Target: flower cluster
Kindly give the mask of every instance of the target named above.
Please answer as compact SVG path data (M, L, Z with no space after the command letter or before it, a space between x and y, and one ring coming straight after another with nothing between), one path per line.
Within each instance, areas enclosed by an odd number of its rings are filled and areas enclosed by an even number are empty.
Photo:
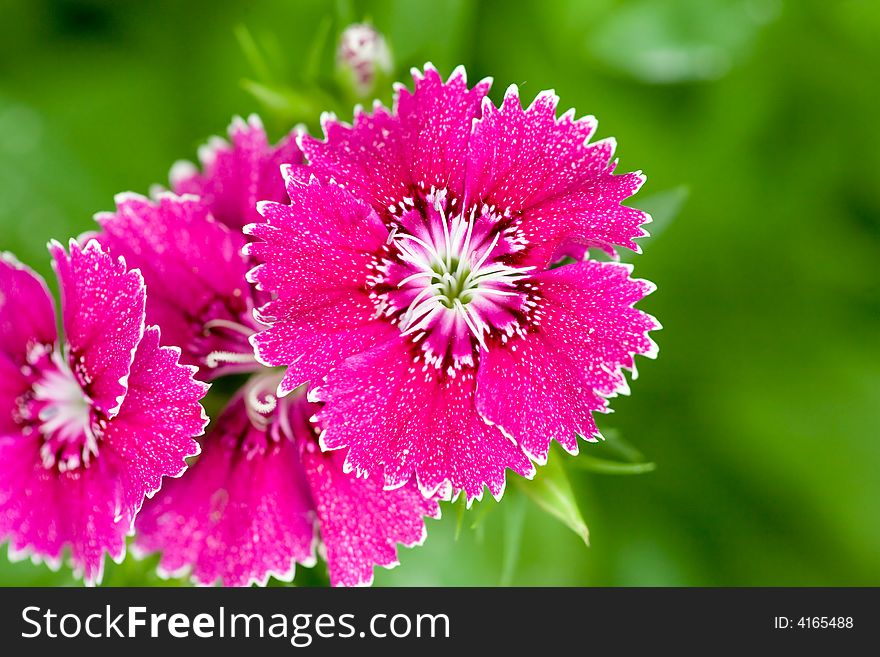
M293 579L295 565L326 561L332 585L369 585L375 567L397 564L397 545L414 546L426 539L425 517L439 517L441 499L502 497L507 469L528 478L547 460L552 440L576 454L579 440L600 438L592 413L608 411L608 398L628 390L624 370L635 371L634 355L654 356L657 348L647 334L660 325L633 305L654 289L623 264L590 259L590 250L637 249L647 214L622 204L645 180L640 173L614 174L613 140L591 142L596 120L556 114L557 97L545 91L525 110L514 86L497 108L488 98L489 80L470 87L461 68L444 81L431 65L414 73L414 90L397 86L394 109L356 110L352 126L325 115L323 140L296 130L273 146L257 117L232 122L228 140L215 138L199 151L200 164L175 163L168 190L117 196L115 211L97 214L97 232L50 250L61 289L63 340L57 335L54 305L42 279L7 254L0 263L0 538L8 539L11 552L58 565L65 554L86 583L100 582L105 554L120 561L130 533L135 554L160 553L159 574L233 586ZM208 419L199 402L215 381L232 392L202 438Z

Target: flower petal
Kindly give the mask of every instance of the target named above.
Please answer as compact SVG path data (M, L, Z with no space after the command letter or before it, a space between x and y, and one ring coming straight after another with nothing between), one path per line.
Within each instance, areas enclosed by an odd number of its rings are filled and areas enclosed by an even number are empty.
M346 358L365 350L400 331L386 322L376 321L376 309L366 296L359 292L342 292L333 294L315 295L313 302L319 305L305 313L298 311L288 320L284 314L268 329L251 338L258 360L269 366L288 366L278 393L285 396L307 381L312 388L319 386L326 375ZM267 306L272 313L284 308L280 299Z
M57 340L54 304L43 279L33 271L20 263L10 253L1 253L0 258L0 435L17 434L19 430L13 418L17 401L30 385L30 368L27 356L36 348L51 349Z
M23 365L29 346L34 344L51 345L55 343L57 336L54 304L44 280L32 270L19 262L11 253L0 253L0 353Z
M545 265L566 239L610 249L615 244L639 251L632 239L646 235L640 226L649 220L645 212L619 205L621 201L635 193L645 178L639 173L612 176L615 165L611 160L616 143L611 139L588 144L588 140L595 130L596 122L592 116L574 120L571 111L556 119L557 97L551 92L541 92L528 109L523 110L516 87L510 87L500 108L485 101L482 118L476 122L470 144L467 168L467 196L471 204L483 202L521 215L521 229L529 247L529 264Z
M68 357L72 370L91 399L93 407L110 419L118 412L127 391L129 374L137 347L144 333L145 321L145 285L138 270L127 270L125 262L109 256L94 239L83 248L71 240L69 257L58 242L50 243L50 251L61 288L63 325L69 350Z
M167 482L155 499L147 502L137 520L136 548L145 552L162 551L160 569L169 575L191 570L194 581L207 585L220 581L227 586L247 586L257 582L265 585L270 575L289 581L293 578L294 562L313 564L315 535L314 515L296 444L285 439L265 453L247 453L238 447L242 441L266 441L265 433L253 427L248 419L242 399L238 398L229 405L206 440L204 452L194 466L180 479Z
M264 262L249 274L258 289L275 295L276 299L261 308L256 316L272 327L251 338L258 358L267 366L287 365L288 369L280 390L284 395L307 381L316 386L331 368L351 354L358 353L398 330L377 318L375 306L363 290L375 252L383 246L389 232L368 205L358 202L339 186L313 181L306 186L290 185L291 205L265 204L260 208L267 222L247 227L250 233L264 241L248 244L246 251Z
M194 368L178 365L179 348L160 347L159 329L148 326L132 364L128 393L118 415L107 424L97 460L111 460L117 469L122 490L115 516L129 528L146 495L150 496L160 488L163 477L178 477L186 467L185 458L199 453L199 447L194 438L203 433L208 420L200 401L209 386L193 379Z
M187 163L179 163L173 168L170 176L172 189L176 194L193 194L201 197L216 219L238 233L244 225L260 220L256 211L257 202L262 200L285 201L286 197L283 180L279 172L281 164L302 164L302 154L297 145L294 133L290 133L275 146L270 145L262 123L257 115L251 115L246 122L237 116L228 128L229 141L218 138L213 139L199 150L202 172Z
M396 108L411 159L409 168L412 184L421 186L425 191L433 187L447 189L457 197L461 197L464 190L468 148L473 121L481 116L481 106L492 83L485 79L469 90L464 67L456 68L445 83L435 68L427 64L423 73L413 69L414 91L398 86Z
M389 567L397 565L397 542L409 547L423 543L426 534L423 516L439 517L440 512L437 500L424 498L414 482L393 491L383 490L381 477L359 478L343 473L345 454L340 452L322 453L316 442L310 442L305 445L302 458L319 519L321 538L325 549L331 583L335 586L363 586L372 583L374 565Z
M485 80L468 90L464 68L456 69L445 83L433 66L427 64L423 72L414 69L415 88L412 92L402 86L398 87L394 114L379 105L371 116L358 109L352 126L342 124L333 117L325 117L323 122L325 137L323 141L304 135L301 142L312 171L323 179L336 179L357 196L370 201L378 212L397 205L418 186L426 191L432 186L449 189L459 198L463 191L467 149L473 120L480 116L481 102L488 92L491 81Z
M328 376L327 384L320 390L320 400L327 402L318 416L326 429L321 440L327 449L349 448L345 466L361 474L383 471L386 485L392 487L403 485L415 475L423 494L430 497L448 481L454 489L465 491L469 499L481 497L485 484L496 498L503 493L506 467L528 478L534 471L531 462L499 429L484 422L474 408L474 376L472 371L462 370L454 377L414 361L407 344L396 337L364 353L350 358Z
M244 232L262 240L246 245L245 251L265 264L256 267L250 276L259 289L270 291L310 291L316 289L349 289L362 287L370 275L369 266L388 238L388 230L372 209L336 184L324 184L313 178L306 186L291 180L288 186L290 205L271 202L259 204L264 223L248 225Z
M534 277L543 297L540 330L482 353L478 376L477 407L484 417L504 428L525 451L538 461L545 463L551 440L556 440L570 452L577 453L577 433L590 440L599 435L590 413L607 409L605 397L629 390L621 368L634 369L633 354L653 356L657 348L646 333L660 326L651 316L633 308L633 304L654 289L650 283L629 278L629 268L623 265L590 261L543 272Z
M119 497L119 487L111 464L98 458L87 468L64 473L43 467L40 452L41 440L38 433L30 436L0 436L0 537L9 538L10 556L14 559L29 556L36 561L44 561L54 568L60 566L65 547L70 548L70 560L78 577L82 577L87 584L101 583L105 551L119 562L125 551L125 537L129 526L115 521L116 504Z
M129 265L139 267L149 290L146 305L147 322L161 327L163 340L167 344L182 347L182 362L204 368L203 377L216 376L236 367L212 367L208 357L213 352L250 352L246 336L239 332L205 330L209 322L219 320L236 324L252 325L252 305L249 286L245 277L250 265L241 251L246 239L212 218L205 203L200 199L163 194L154 202L135 194L118 195L116 213L101 213L95 217L103 229L97 239L112 255L124 257Z

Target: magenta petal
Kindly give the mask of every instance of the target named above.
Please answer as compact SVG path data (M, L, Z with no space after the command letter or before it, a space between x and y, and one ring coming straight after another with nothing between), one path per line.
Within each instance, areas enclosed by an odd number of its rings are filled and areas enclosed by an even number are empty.
M592 186L574 190L569 193L547 201L524 215L522 228L527 240L536 245L529 253L531 262L542 262L555 244L570 249L598 248L615 256L615 246L622 246L640 254L642 248L632 240L649 235L641 226L651 221L650 215L638 209L622 205L622 201L635 194L644 183L645 177L639 172L616 175L611 175L615 165L611 164ZM552 236L554 232L566 238L560 242L554 239L545 239L541 235Z
M179 349L159 346L160 337L158 328L148 327L144 335L131 368L128 393L119 414L107 424L98 459L111 461L117 469L122 492L116 513L117 519L129 527L145 498L160 488L162 477L178 477L186 467L185 458L199 453L199 447L194 438L202 434L208 421L200 402L209 387L193 378L194 368L178 365Z
M146 304L147 322L161 327L164 344L182 347L182 362L199 366L210 376L224 372L208 367L210 353L216 351L249 352L246 335L233 332L234 343L220 333L205 331L207 322L219 320L249 326L252 306L249 287L245 277L250 265L241 251L246 238L213 219L203 200L163 194L154 202L135 194L118 195L116 213L101 213L96 217L104 230L98 238L111 255L124 257L129 265L140 269L149 291Z
M105 550L118 562L125 553L125 538L130 526L114 520L120 491L115 472L110 464L97 458L89 468L65 473L43 467L39 451L40 441L36 436L1 436L0 441L0 536L9 536L10 557L17 558L29 555L56 568L60 565L65 546L70 548L70 560L77 577L82 577L87 584L101 583Z
M650 283L628 278L629 267L592 261L562 267L535 275L543 297L541 330L482 353L478 377L477 407L482 415L508 432L527 453L540 462L546 461L550 440L556 440L570 452L577 452L577 434L589 439L599 435L590 413L606 409L605 397L629 390L621 368L634 369L633 354L653 356L657 348L646 332L660 327L656 320L631 306L654 288Z
M17 434L19 430L13 418L17 400L29 387L31 368L28 363L28 357L35 349L50 350L57 339L54 305L43 279L8 253L2 253L0 257L0 435Z
M239 447L240 440L266 441L265 434L252 426L239 398L227 408L206 440L204 453L184 477L166 483L159 494L145 505L137 520L136 548L145 552L162 551L160 567L167 575L191 570L193 580L206 585L220 581L227 586L246 586L256 583L265 584L270 575L289 581L293 577L294 562L314 564L315 524L312 506L296 444L285 439L266 452L247 453Z
M91 399L94 408L110 419L118 412L126 393L129 373L136 349L143 335L145 323L145 285L138 270L127 271L125 263L109 256L94 239L83 248L71 240L69 257L58 242L50 243L50 251L61 288L63 325L69 350L68 356L72 370Z
M356 109L352 126L340 122L332 115L322 116L324 142L304 133L300 140L303 151L310 163L309 171L325 180L344 180L347 188L360 198L367 200L377 209L395 205L407 194L408 172L409 162L397 119L383 107L376 107L371 115L360 109Z
M308 296L315 289L324 290L361 288L370 274L369 266L388 237L388 231L370 206L354 198L340 186L321 183L314 179L304 186L291 181L289 185L290 205L275 203L261 204L260 210L265 222L246 226L247 233L262 240L247 245L246 251L263 263L250 274L258 288L287 295L302 292L308 305Z
M605 409L605 401L585 385L578 365L568 359L544 333L538 333L518 342L516 352L504 348L490 349L484 353L478 373L477 407L482 415L501 427L535 460L542 463L546 461L550 440L558 440L569 452L577 453L576 433L591 438L598 431L590 413Z
M526 455L497 428L484 422L477 413L474 404L474 373L469 370L460 371L454 378L415 362L407 346L401 339L394 338L363 354L350 358L330 375L319 396L327 403L318 416L326 427L322 440L328 449L350 447L345 465L361 474L383 471L387 486L400 486L415 476L424 495L432 495L447 482L454 488L464 490L469 499L481 497L485 484L496 498L503 493L506 468L529 477L535 470Z
M468 148L474 120L480 117L482 103L491 85L491 80L484 80L468 90L466 73L463 67L456 68L445 83L436 69L429 65L422 72L413 69L414 85L413 93L401 86L397 88L396 110L411 159L409 169L412 183L427 191L430 187L445 188L460 198L464 190Z
M346 358L365 350L399 332L396 328L384 322L376 321L374 306L364 294L356 291L314 297L323 303L305 313L297 311L295 318L286 319L284 314L268 329L253 336L251 340L258 358L264 364L273 366L288 365L278 392L283 395L308 382L314 387L318 386L326 375ZM284 305L282 299L263 309L275 312Z
M409 547L423 543L426 533L423 516L439 517L440 512L437 500L424 498L414 482L393 491L384 491L380 477L364 479L343 473L344 453L322 453L316 443L308 443L301 457L315 503L332 586L363 586L372 583L374 565L391 567L397 564L397 542Z
M521 230L529 245L529 262L538 265L545 265L558 247L570 238L582 243L588 242L608 249L615 245L639 250L633 239L647 234L639 226L649 220L646 214L638 210L621 206L620 202L636 192L644 180L640 173L612 176L614 140L586 143L596 128L595 118L590 117L574 120L572 111L556 119L557 97L551 92L540 93L528 109L523 110L516 87L510 87L500 108L485 102L483 118L476 122L469 150L467 191L471 203L483 201L521 214Z
M67 536L55 512L57 502L55 487L55 473L42 467L40 453L41 439L37 433L30 436L7 434L0 436L0 537L9 538L11 556L21 556L30 551L56 568L60 565L63 549Z
M173 191L178 194L193 194L201 197L216 219L237 232L245 225L259 220L256 210L257 202L262 200L285 201L286 195L283 180L279 171L282 164L301 164L302 156L293 133L288 135L276 146L270 145L261 121L256 115L251 115L246 122L236 117L228 128L229 142L216 137L199 151L203 172L187 163L178 163L171 171L171 183Z
M360 198L369 200L377 210L386 210L410 196L415 186L427 191L432 186L450 189L460 196L463 189L467 148L473 119L479 117L482 100L488 92L490 83L487 79L468 90L464 68L456 69L445 84L434 67L427 65L423 73L414 69L415 88L412 92L401 86L397 88L395 114L390 114L385 108L377 107L372 115L356 111L353 126L346 126L330 116L323 121L325 141L303 135L302 145L312 170L323 179L335 179Z
M267 204L260 207L268 223L249 226L250 233L264 241L248 244L247 252L266 263L259 265L250 274L258 289L275 294L277 298L260 309L257 317L272 327L252 337L257 357L267 365L289 365L281 390L285 394L308 380L317 385L327 372L349 355L360 352L397 331L391 324L377 320L375 306L363 289L375 251L385 243L387 230L370 207L355 200L340 187L314 180L305 187L290 184L291 205Z
M117 520L114 505L119 497L119 483L110 465L98 459L94 467L85 471L78 478L76 474L59 476L55 488L55 508L53 512L58 515L61 526L66 526L65 533L70 541L71 559L75 575L83 578L87 584L99 583L103 574L104 553L108 553L114 561L120 562L125 554L125 538L131 531L131 523Z
M5 356L22 364L30 346L35 344L48 345L54 344L57 338L54 304L43 279L29 268L17 261L11 253L1 253L0 258L0 353Z
M657 346L647 333L662 328L656 318L632 306L655 290L655 285L649 281L631 278L632 265L590 261L568 265L540 273L534 277L545 300L542 329L574 363L578 363L585 373L585 379L592 389L605 396L628 391L626 380L620 368L635 370L633 355L638 354L652 359L657 356Z

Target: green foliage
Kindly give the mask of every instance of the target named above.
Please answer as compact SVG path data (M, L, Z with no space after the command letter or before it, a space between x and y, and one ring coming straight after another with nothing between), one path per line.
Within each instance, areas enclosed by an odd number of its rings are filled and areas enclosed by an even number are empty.
M589 531L580 511L577 500L564 466L564 456L558 449L553 451L546 465L540 468L533 481L518 479L514 480L519 488L523 492L542 509L561 522L582 539L585 544L589 546Z
M646 226L652 239L642 239L642 249L648 246L667 229L674 219L681 211L689 194L687 186L681 185L671 189L653 194L639 199L636 206L652 215L652 222Z

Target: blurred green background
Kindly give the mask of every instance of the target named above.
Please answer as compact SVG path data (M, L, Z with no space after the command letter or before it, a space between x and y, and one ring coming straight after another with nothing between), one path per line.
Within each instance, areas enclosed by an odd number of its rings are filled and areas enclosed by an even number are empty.
M369 18L390 41L399 80L411 66L433 61L444 74L464 62L473 81L492 74L496 101L511 82L528 98L552 86L566 107L599 117L599 137L616 136L621 170L644 169L649 181L633 202L657 211L659 234L635 261L637 275L655 281L660 289L641 306L662 320L659 361L642 360L632 396L616 399L602 426L621 439L582 448L582 454L609 459L640 458L626 444L636 447L657 470L639 475L602 474L560 453L581 515L590 529L590 547L511 484L501 506L487 501L468 512L446 505L443 521L431 522L426 546L402 552L402 567L376 576L381 585L880 585L880 75L880 3L870 0L543 0L531 3L444 1L311 2L215 0L211 3L5 0L0 8L0 246L48 274L45 242L90 229L92 212L111 208L114 192L149 190L178 158L191 158L208 135L223 132L231 116L260 110L277 138L296 119L315 126L318 114L309 102L351 108L331 84L333 39L344 21ZM1 584L70 584L71 576L26 563L10 564L0 557ZM108 571L106 584L155 584L149 563L129 561ZM299 570L297 582L322 583L325 576L321 567ZM270 111L241 82L245 78L271 105ZM268 71L245 51L262 51Z

